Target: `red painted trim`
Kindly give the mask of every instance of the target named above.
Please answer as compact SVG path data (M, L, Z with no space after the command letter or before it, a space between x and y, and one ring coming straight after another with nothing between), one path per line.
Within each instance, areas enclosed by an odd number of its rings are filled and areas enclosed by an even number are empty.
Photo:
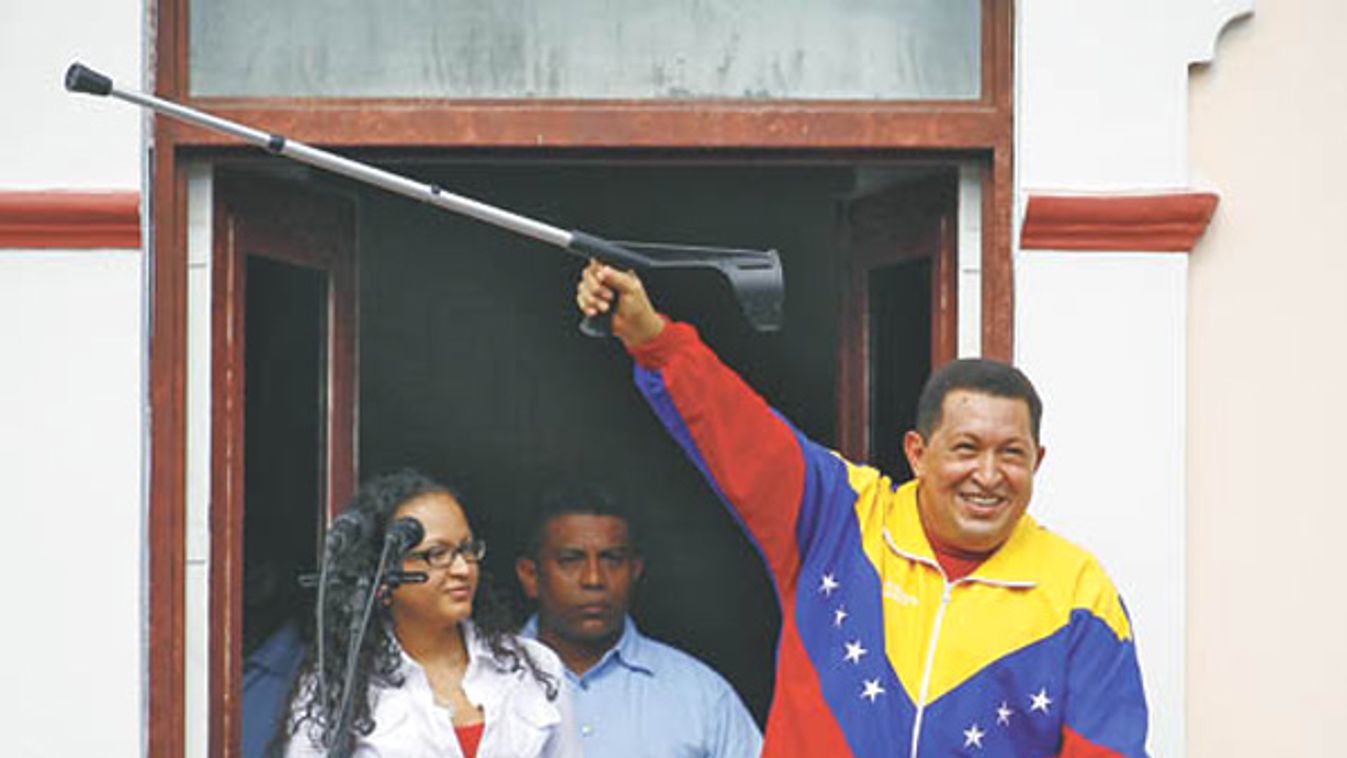
M1219 199L1218 195L1206 191L1141 195L1030 196L1021 233L1021 249L1081 250L1102 251L1189 252L1209 224Z
M141 247L140 216L140 193L135 191L83 192L52 191L0 191L0 248L131 249Z

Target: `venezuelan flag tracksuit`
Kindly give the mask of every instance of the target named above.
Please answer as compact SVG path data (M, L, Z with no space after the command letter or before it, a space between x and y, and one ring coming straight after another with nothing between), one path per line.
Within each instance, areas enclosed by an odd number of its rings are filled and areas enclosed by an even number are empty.
M1004 546L966 578L947 583L920 525L913 482L897 487L873 468L853 464L799 434L711 352L687 324L669 323L659 336L634 350L636 382L663 423L733 511L765 557L782 609L775 696L765 735L764 756L1144 756L1147 712L1129 621L1116 591L1091 555L1023 517Z

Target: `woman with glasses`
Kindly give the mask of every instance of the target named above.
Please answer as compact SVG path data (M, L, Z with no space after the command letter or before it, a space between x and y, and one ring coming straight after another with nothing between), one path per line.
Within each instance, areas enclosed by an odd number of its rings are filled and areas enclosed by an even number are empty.
M346 523L361 523L353 543L329 556L320 666L317 643L310 653L308 674L300 678L286 729L277 741L287 756L325 755L353 745L353 756L444 756L470 758L569 758L582 755L556 655L542 644L516 636L507 610L493 595L480 565L487 546L474 536L463 505L452 491L415 471L405 470L366 482L347 506ZM403 517L414 517L424 528L424 536L405 556L397 576L419 579L379 587L369 628L356 659L350 696L343 692L348 642L364 611L362 578L375 574L388 525ZM335 734L344 695L352 700L347 734Z

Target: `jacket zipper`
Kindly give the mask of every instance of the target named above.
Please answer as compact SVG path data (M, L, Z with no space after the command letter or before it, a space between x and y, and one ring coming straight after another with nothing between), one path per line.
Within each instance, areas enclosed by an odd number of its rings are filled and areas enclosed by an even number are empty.
M1036 582L1028 581L1000 580L969 576L950 582L943 568L936 562L908 553L897 546L887 529L883 530L883 538L888 547L896 554L906 559L931 567L940 574L943 584L942 600L934 621L921 683L912 733L910 757L916 758L921 726L934 666L934 657L944 616L951 599L952 589L955 585L967 582L1012 589L1026 589L1036 587Z
M941 602L936 615L928 647L912 734L910 757L916 758L918 751L918 747L921 725L929 691L929 687L932 674L935 654L943 619L951 598L951 591L954 583L949 582L943 570L938 567L944 584Z

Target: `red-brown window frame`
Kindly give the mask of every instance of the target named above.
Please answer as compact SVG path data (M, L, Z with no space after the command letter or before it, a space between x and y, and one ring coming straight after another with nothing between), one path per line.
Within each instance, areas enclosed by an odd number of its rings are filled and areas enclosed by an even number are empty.
M261 99L191 98L188 93L188 0L155 0L149 8L155 58L154 94L304 142L331 147L550 149L759 150L817 156L924 151L980 156L986 161L982 198L982 353L989 357L1009 359L1012 345L1013 70L1014 0L983 0L981 96L977 101L766 101L707 100L671 101L344 99ZM155 116L151 188L152 268L150 351L151 434L149 544L149 755L174 756L184 753L184 622L187 332L186 181L182 159L232 144L228 138Z

